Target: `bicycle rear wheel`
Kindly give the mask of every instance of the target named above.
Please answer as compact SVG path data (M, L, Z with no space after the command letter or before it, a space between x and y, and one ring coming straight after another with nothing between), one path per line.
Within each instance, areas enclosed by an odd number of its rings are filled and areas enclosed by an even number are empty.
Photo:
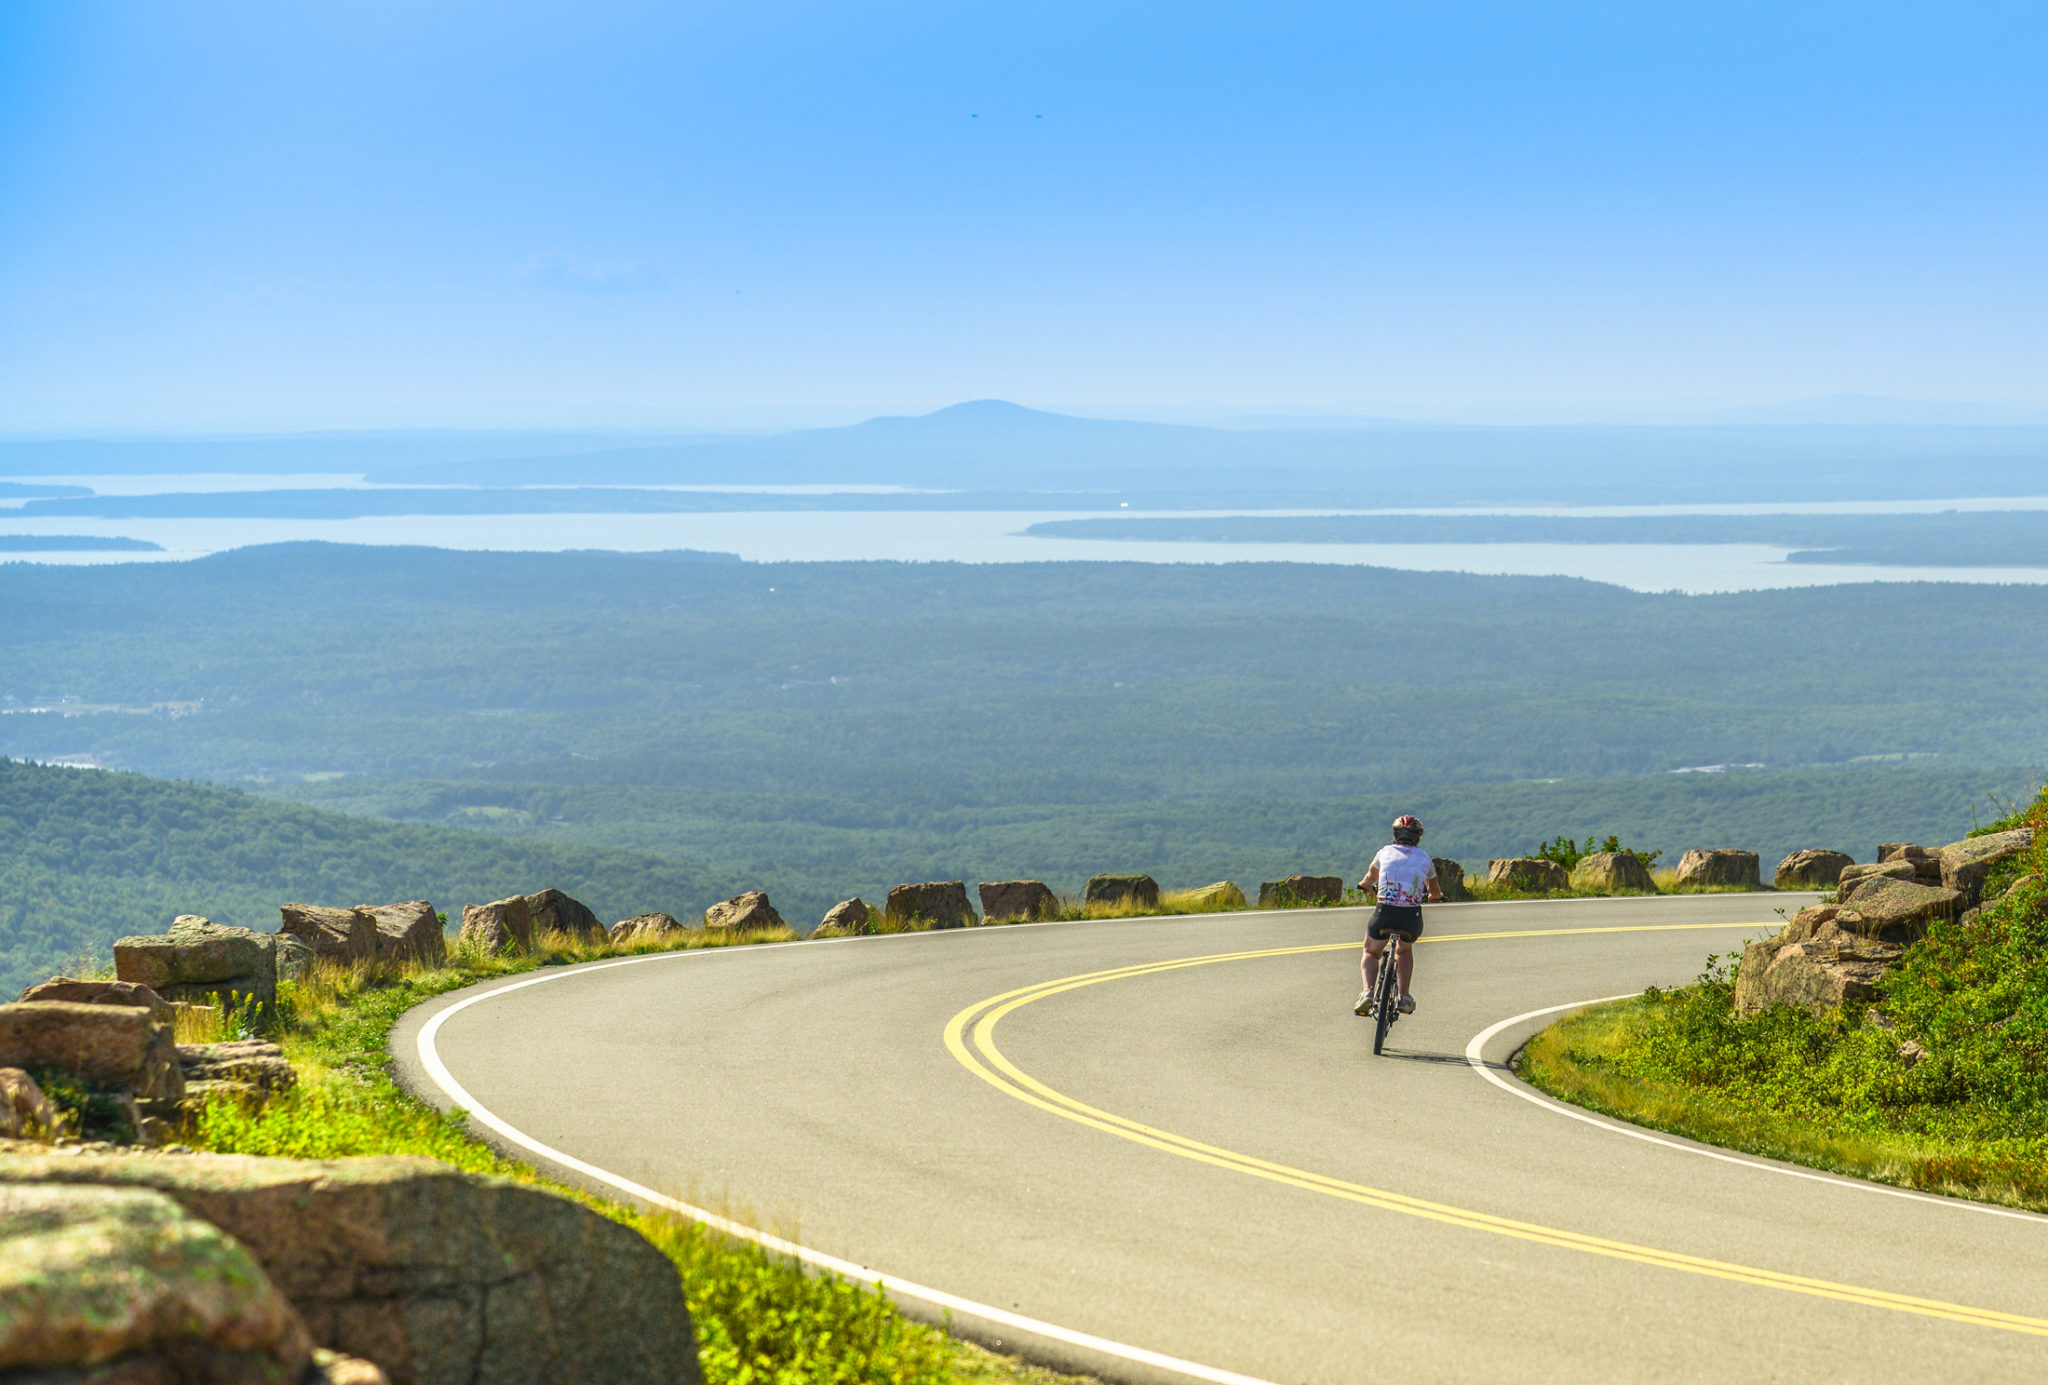
M1375 987L1375 1028L1372 1052L1377 1056L1382 1053L1387 1033L1395 1021L1397 1013L1396 953L1397 947L1395 940L1390 939L1381 957Z

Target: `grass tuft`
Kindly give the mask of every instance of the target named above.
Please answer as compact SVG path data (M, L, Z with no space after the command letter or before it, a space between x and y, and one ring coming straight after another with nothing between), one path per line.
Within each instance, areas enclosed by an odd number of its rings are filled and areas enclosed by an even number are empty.
M240 1037L240 1027L232 1011L220 1006L181 1003L176 1005L173 1020L174 1042L180 1045L200 1045L222 1042Z
M1767 883L1748 885L1705 884L1694 882L1679 881L1675 867L1652 870L1652 878L1659 894L1706 894L1771 892L1775 887Z

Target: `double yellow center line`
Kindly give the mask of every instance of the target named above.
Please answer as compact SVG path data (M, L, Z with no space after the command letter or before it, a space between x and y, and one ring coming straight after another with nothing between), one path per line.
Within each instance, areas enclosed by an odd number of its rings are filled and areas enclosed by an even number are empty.
M947 1049L970 1071L1006 1095L1092 1129L1170 1154L1246 1175L1394 1213L1589 1254L1766 1288L2036 1336L2048 1336L2048 1320L1731 1263L1539 1225L1369 1187L1214 1146L1096 1108L1058 1091L1019 1069L994 1042L997 1026L1013 1012L1044 999L1088 987L1208 965L1356 949L1357 943L1346 942L1215 954L1127 966L1051 980L987 998L956 1013L943 1029ZM1586 934L1681 931L1761 925L1752 923L1551 929L1445 935L1421 940L1427 944Z

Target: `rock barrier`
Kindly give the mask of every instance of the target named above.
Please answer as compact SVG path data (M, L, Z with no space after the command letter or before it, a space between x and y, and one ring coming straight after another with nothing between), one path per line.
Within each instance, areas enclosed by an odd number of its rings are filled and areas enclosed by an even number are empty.
M2020 828L1966 839L1942 848L1937 854L1941 885L1965 895L1968 907L1979 903L1986 879L1992 868L2028 849L2034 841L2033 828Z
M527 897L513 896L483 905L465 905L458 944L488 956L497 956L509 950L531 951L535 942Z
M1189 906L1197 909L1219 911L1242 910L1248 907L1246 897L1242 889L1231 881L1221 881L1186 892L1181 898Z
M23 1002L46 1001L123 1006L148 1010L154 1020L169 1024L175 1020L175 1008L149 987L137 982L100 979L77 979L59 976L25 989L18 999Z
M559 889L551 888L526 896L531 930L536 938L554 932L579 943L596 943L606 940L607 930L592 910Z
M1937 885L1941 883L1940 859L1939 852L1913 843L1885 843L1879 845L1876 858L1879 863L1907 862L1912 864L1916 877L1924 884Z
M226 1097L252 1105L297 1086L297 1074L277 1044L256 1038L195 1045L177 1045L176 1053L184 1081L186 1109L213 1098Z
M1489 861L1488 885L1530 893L1545 893L1569 888L1569 873L1559 863L1541 858L1506 858Z
M1844 870L1855 864L1852 857L1840 851L1811 849L1793 852L1781 861L1774 872L1773 886L1781 890L1836 889Z
M148 1382L153 1385L306 1380L313 1368L313 1345L305 1324L247 1248L161 1193L140 1187L0 1186L0 1356L10 1378L44 1381Z
M1838 902L1847 902L1865 882L1881 879L1904 881L1917 881L1916 863L1908 859L1848 866L1841 872L1836 885Z
M88 1357L56 1325L80 1327L83 1297L46 1298L50 1312L0 1313L0 1328L24 1335L0 1362L56 1368L80 1361L164 1351L179 1333L271 1363L282 1374L174 1373L117 1378L168 1382L302 1379L316 1343L374 1363L401 1385L701 1385L696 1345L676 1266L644 1237L578 1203L513 1181L466 1174L427 1158L380 1158L305 1161L220 1155L7 1155L0 1164L0 1302L24 1282L82 1295L92 1268L100 1320L111 1334L91 1338ZM78 1244L104 1246L89 1262L77 1258Z
M1105 873L1090 877L1084 889L1084 906L1156 908L1159 904L1160 892L1156 881L1150 875L1131 873Z
M947 929L973 926L979 921L968 898L964 881L952 880L899 885L891 889L887 897L885 912L889 920L897 926L915 926L920 924L933 929Z
M811 936L817 938L864 935L875 932L875 913L859 896L838 902L829 909Z
M1675 871L1676 882L1685 885L1755 889L1760 887L1760 861L1757 853L1728 848L1687 850L1681 855Z
M1333 905L1341 902L1344 891L1344 879L1336 876L1289 875L1275 881L1261 882L1258 895L1258 904L1261 909Z
M414 900L375 906L357 906L356 912L370 920L374 934L375 958L382 963L413 962L428 966L440 966L446 959L446 936L439 914L427 900Z
M613 946L645 944L658 941L666 936L682 931L682 924L671 915L659 912L635 916L612 925L608 932L608 940Z
M1795 1006L1815 1012L1873 999L1884 976L1935 922L1958 918L1967 924L1984 900L1984 889L1992 869L2029 848L2034 840L2031 828L1971 838L1934 850L1907 843L1883 843L1878 862L1846 865L1839 873L1835 903L1802 910L1777 935L1748 945L1738 970L1734 1001L1738 1014L1748 1017L1777 1006Z
M1927 924L1952 912L1958 895L1914 882L1881 878L1867 906L1820 906L1800 911L1779 935L1747 945L1738 971L1734 1002L1738 1014L1747 1017L1776 1006L1790 1005L1816 1012L1874 998L1878 983L1904 953L1907 945L1924 934Z
M296 938L310 949L315 960L344 967L375 959L378 949L378 932L375 922L361 909L289 903L280 907L282 921L278 933Z
M784 929L787 924L773 907L766 892L757 890L747 892L713 905L706 911L703 921L706 930L730 933Z
M166 1001L273 1006L276 995L276 942L274 936L217 924L199 915L179 915L166 934L129 936L116 940L113 946L117 978L147 986Z
M1583 856L1572 868L1569 878L1570 888L1591 892L1607 894L1627 892L1654 894L1657 890L1649 870L1638 857L1628 851L1594 853Z
M160 1106L160 1114L173 1114L184 1096L184 1085L171 1026L145 1008L55 1001L37 1001L0 1005L0 1067L24 1069L55 1068L71 1074L90 1087L129 1092L135 1099Z
M978 893L984 920L991 923L1014 920L1042 920L1056 917L1059 911L1059 899L1044 882L1033 880L1013 880L998 882L983 882L978 885Z

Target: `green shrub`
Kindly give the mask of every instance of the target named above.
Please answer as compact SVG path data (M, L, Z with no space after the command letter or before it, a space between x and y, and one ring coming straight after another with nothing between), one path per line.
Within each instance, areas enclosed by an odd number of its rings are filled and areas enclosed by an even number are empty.
M103 1140L121 1144L133 1143L136 1134L122 1105L109 1095L92 1089L66 1069L37 1066L27 1070L56 1113L56 1123L59 1129L87 1140Z
M1604 852L1626 854L1634 857L1648 870L1662 854L1661 850L1646 852L1622 847L1617 835L1612 834L1596 846L1596 838L1590 834L1582 847L1566 834L1560 834L1554 840L1539 845L1532 854L1533 858L1551 861L1570 871L1586 856Z

